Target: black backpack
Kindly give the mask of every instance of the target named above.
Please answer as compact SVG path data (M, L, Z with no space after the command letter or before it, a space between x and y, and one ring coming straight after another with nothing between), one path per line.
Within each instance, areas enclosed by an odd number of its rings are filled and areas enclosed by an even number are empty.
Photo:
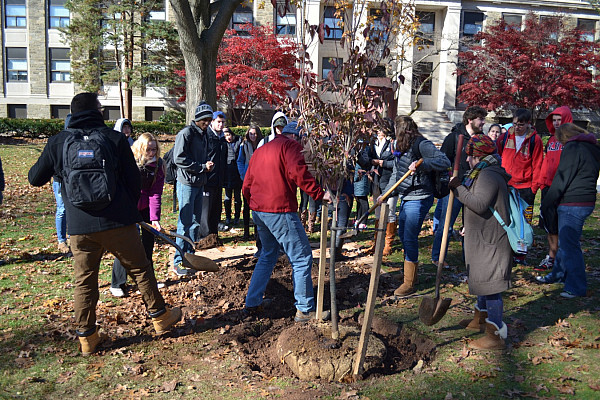
M173 147L168 152L164 154L162 158L165 166L165 182L168 184L175 185L177 177L177 167L173 159Z
M115 196L117 175L116 168L118 163L116 146L101 130L95 130L90 132L72 129L67 129L70 133L63 144L63 164L62 177L67 197L74 206L86 211L98 211L107 207Z
M450 190L448 185L451 177L450 169L440 171L436 170L430 171L429 174L431 181L433 185L433 194L435 198L440 199L450 194ZM419 148L419 146L422 141L427 140L424 136L418 136L413 144L413 153L418 161L418 159L422 158Z

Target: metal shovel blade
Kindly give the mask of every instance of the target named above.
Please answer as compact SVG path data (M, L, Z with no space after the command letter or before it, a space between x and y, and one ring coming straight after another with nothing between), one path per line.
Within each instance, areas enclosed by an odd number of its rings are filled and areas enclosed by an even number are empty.
M441 320L446 313L448 309L451 304L452 299L448 298L443 299L437 298L425 297L422 301L419 308L419 318L422 323L428 326L432 326Z
M215 272L219 270L218 264L209 258L189 253L184 253L183 262L184 267L193 269L198 271L202 271Z

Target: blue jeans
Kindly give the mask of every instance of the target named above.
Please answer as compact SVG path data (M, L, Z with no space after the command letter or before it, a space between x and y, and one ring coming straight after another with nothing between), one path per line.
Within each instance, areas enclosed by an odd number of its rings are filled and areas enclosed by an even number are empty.
M199 235L200 224L202 213L203 192L204 193L203 187L193 187L177 181L177 195L179 206L179 214L177 226L177 233L185 236L196 242L200 239ZM177 237L176 244L185 252L190 253L194 253L193 247L187 242ZM174 258L174 265L182 264L182 254L176 252Z
M400 206L400 210L398 218L398 235L403 245L405 260L412 262L418 262L418 255L419 251L418 238L425 217L428 213L433 203L434 197L432 195L424 199L418 200L403 200Z
M434 221L434 237L431 256L433 261L439 261L439 258L441 250L441 245L444 229L443 229L446 216L447 206L448 208L449 195L443 198L438 200L434 214L434 216L438 216L438 222L437 227ZM455 222L462 207L462 203L456 198L454 198L450 222L449 230L451 230ZM446 252L447 250L448 244L446 244Z
M348 221L349 221L353 203L353 196L348 196L348 202L345 197L341 195L338 203L337 228L346 228L348 225ZM338 230L336 233L336 237L335 246L338 247L343 244L343 239L340 238L340 235L346 232L345 230Z
M312 266L312 251L307 237L299 217L296 212L280 213L272 213L253 211L253 220L258 230L258 234L262 243L262 250L252 275L246 298L246 308L259 306L263 300L264 293L279 255L280 245L284 249L292 266L292 275L295 301L295 307L304 313L315 310L313 288L311 276Z
M558 206L558 213L559 241L559 248L553 269L552 274L560 279L562 273L566 277L564 289L569 292L579 296L585 296L587 291L587 282L585 270L585 264L580 242L583 226L587 217L593 212L595 206ZM557 264L560 264L556 272Z
M54 180L52 185L56 204L55 223L58 242L61 243L66 242L67 238L67 223L64 203L62 198L61 189L61 183Z

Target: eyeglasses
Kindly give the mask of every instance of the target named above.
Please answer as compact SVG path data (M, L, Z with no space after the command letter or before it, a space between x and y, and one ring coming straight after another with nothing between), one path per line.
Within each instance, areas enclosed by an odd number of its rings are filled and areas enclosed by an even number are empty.
M100 106L99 108L98 106L98 112L99 110L102 114L103 112L104 114L105 108L104 106Z
M527 125L529 123L525 123L520 122L512 124L517 127L523 127Z

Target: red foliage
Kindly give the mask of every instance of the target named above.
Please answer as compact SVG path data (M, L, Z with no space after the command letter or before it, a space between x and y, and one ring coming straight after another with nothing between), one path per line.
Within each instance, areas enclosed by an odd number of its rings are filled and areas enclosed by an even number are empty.
M595 108L600 107L600 86L598 81L592 74L592 67L600 65L600 45L585 40L577 29L568 29L564 27L562 17L540 21L537 15L530 13L526 18L524 30L520 31L509 26L502 20L480 32L473 38L479 43L471 46L469 50L459 53L460 64L457 73L466 77L466 83L460 86L458 99L469 105L479 105L491 110L503 108L523 107L534 111L534 116L554 106L565 105L575 109L580 107Z
M288 94L297 84L300 74L297 65L297 45L291 40L276 36L272 26L260 26L246 25L242 27L250 36L237 35L235 30L227 31L220 48L217 59L217 93L220 98L226 100L230 108L242 108L248 112L260 102L264 102L273 107L281 105Z

